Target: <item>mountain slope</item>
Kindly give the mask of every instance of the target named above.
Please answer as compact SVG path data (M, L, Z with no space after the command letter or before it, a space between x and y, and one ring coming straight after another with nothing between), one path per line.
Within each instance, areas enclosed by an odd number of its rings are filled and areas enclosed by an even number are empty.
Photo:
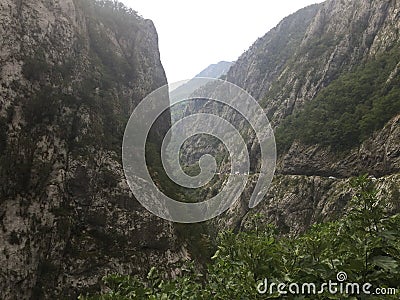
M208 78L213 78L218 79L226 75L230 68L234 64L231 62L222 61L216 64L212 64L195 76L195 78L203 77ZM175 89L171 91L170 99L182 100L182 96L192 93L190 92L199 88L199 84L197 81L189 80ZM171 106L171 118L173 124L177 120L181 119L187 110L190 110L190 107L184 102L179 104Z
M263 37L259 39L238 60L229 70L226 79L245 89L263 106L276 131L278 150L277 176L263 203L249 212L248 200L258 176L253 176L239 203L219 219L213 220L212 224L218 228L238 228L245 225L248 216L260 212L264 222L272 222L284 231L302 232L313 223L331 218L345 209L350 194L342 189L349 177L366 173L379 177L380 187L394 209L399 209L399 124L400 113L398 83L400 78L399 69L400 61L398 47L400 22L398 1L329 0L323 3L307 7L287 17ZM236 120L231 112L212 103L200 103L193 102L185 115L195 112L217 112L227 120ZM190 164L194 164L193 158L200 157L202 150L212 143L208 140L198 138L185 145L186 161ZM251 158L257 164L256 140L253 133L249 135L240 123L234 123L246 135ZM219 169L227 170L230 165L223 162ZM224 150L222 146L212 152L216 155ZM201 153L190 156L197 150ZM205 197L212 197L210 192Z
M281 175L276 178L264 204L251 211L249 215L261 213L265 222L273 222L281 229L299 233L312 224L342 214L350 195L340 186L347 182L347 177L367 173L380 177L379 184L392 209L399 211L399 153L398 149L400 104L398 91L399 67L398 45L400 21L398 12L400 8L398 1L368 1L358 0L348 1L330 0L321 4L304 9L285 19L274 29L253 45L236 63L229 71L227 79L243 87L258 99L265 109L275 127L279 154L277 173ZM242 203L228 213L224 222L237 226L244 226L247 217L246 201L242 198ZM283 46L279 42L294 37L293 48L287 43L283 54L270 52ZM296 26L287 31L288 24L295 20L308 20L306 27Z
M264 104L272 120L276 122L288 115L316 96L319 91L328 85L342 73L350 70L355 66L389 50L394 46L398 39L399 22L398 17L398 2L389 0L381 1L351 1L329 0L324 3L308 7L286 18L282 22L254 44L249 51L242 55L228 73L227 79L251 92L253 96Z
M227 74L230 68L233 64L232 62L222 61L216 64L212 64L195 76L196 77L218 78L222 76Z
M147 94L166 83L166 77L159 58L157 34L151 21L143 19L118 2L85 0L45 1L19 1L5 0L0 3L0 79L0 176L1 180L0 199L0 299L47 299L76 298L79 294L97 286L105 273L115 272L146 273L150 264L168 265L184 256L171 223L165 222L147 212L132 196L124 178L121 163L121 143L126 121L130 112ZM155 142L164 134L170 123L167 113L154 132Z

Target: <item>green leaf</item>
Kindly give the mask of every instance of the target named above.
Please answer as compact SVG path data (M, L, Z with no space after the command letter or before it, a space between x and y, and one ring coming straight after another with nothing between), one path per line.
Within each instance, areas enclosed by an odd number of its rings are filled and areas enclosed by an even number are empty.
M377 256L372 258L372 264L373 264L384 269L384 270L393 271L399 266L398 262L394 259L392 257L386 256Z

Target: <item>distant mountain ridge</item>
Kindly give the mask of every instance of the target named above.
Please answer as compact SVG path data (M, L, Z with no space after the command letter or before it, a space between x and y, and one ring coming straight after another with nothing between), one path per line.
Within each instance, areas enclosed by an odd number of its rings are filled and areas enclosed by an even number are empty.
M232 62L225 61L221 61L216 64L212 64L195 76L196 77L218 78L227 74L230 68L234 63Z
M196 79L202 77L219 79L227 74L230 68L234 63L225 61L221 61L217 63L209 65L208 67L195 76ZM177 99L181 100L183 94L184 95L191 94L190 90L193 91L200 87L198 85L198 81L195 82L190 80L173 90L170 94L170 99ZM179 120L187 110L187 105L183 103L171 107L171 116L172 122Z

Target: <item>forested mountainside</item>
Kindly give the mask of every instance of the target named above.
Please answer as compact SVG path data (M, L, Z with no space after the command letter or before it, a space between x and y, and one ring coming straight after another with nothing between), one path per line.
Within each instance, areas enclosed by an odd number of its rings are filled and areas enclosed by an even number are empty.
M264 108L274 127L278 153L277 174L265 200L259 207L250 211L250 215L261 213L264 222L272 222L284 231L301 232L315 222L332 218L342 212L350 196L342 187L350 177L366 173L379 178L380 186L397 209L399 200L400 140L399 118L400 112L399 68L400 64L399 36L400 20L399 1L329 0L323 3L307 7L287 17L263 37L258 39L230 68L226 80L236 84L250 93ZM224 228L240 228L248 217L248 196L253 184L249 184L248 191L242 198L242 202L213 223ZM234 118L211 103L195 101L187 105L186 114L208 111L220 111L227 120ZM186 144L184 154L208 148L208 140L197 138ZM185 158L190 165L196 162L189 156ZM249 153L257 161L257 150ZM249 149L253 149L254 142L250 136ZM222 164L221 169L226 170L228 166Z
M329 0L325 2L305 8L286 18L273 29L253 44L247 52L242 55L228 73L227 79L250 91L255 98L263 103L271 119L276 122L290 114L307 102L315 98L321 89L325 88L333 81L346 74L359 70L373 60L378 60L385 54L398 62L396 55L399 25L398 2L389 0L380 1L346 0ZM396 65L392 67L393 74L387 78L393 80L397 70Z
M185 255L185 249L181 248L171 223L165 222L146 211L132 196L124 178L121 162L121 144L126 122L132 109L150 92L166 83L166 77L160 61L156 31L151 21L143 19L135 12L114 1L72 0L55 1L35 0L18 1L4 0L0 2L0 137L0 299L49 299L74 298L91 289L97 290L101 277L110 272L136 273L147 272L150 265L171 265ZM155 142L168 129L170 122L167 114L155 132Z
M251 213L263 212L264 216L286 230L300 232L312 224L341 214L349 198L348 193L341 187L348 177L366 174L378 177L383 196L391 199L393 208L399 209L400 133L400 76L399 72L400 60L399 36L400 20L398 1L370 1L358 0L348 1L330 0L318 5L306 8L285 19L276 27L259 40L241 57L228 73L228 80L242 86L255 96L263 106L275 128L278 156L277 176L266 202ZM279 52L272 49L286 49Z

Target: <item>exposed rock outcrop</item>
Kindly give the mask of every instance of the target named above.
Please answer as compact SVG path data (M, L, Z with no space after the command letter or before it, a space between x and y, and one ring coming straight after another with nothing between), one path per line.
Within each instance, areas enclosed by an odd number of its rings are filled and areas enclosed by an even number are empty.
M311 146L306 146L299 143L294 143L290 150L284 154L279 163L278 172L285 174L317 175L326 176L345 177L356 176L364 173L368 173L377 177L394 174L400 172L400 151L399 147L400 135L400 115L398 115L387 124L382 130L375 132L371 138L366 141L359 147L345 154L338 155L329 151L329 149L317 145Z
M350 1L330 0L321 4L308 7L286 18L276 27L259 40L244 54L238 60L228 73L227 80L242 86L264 106L273 124L277 125L286 117L296 111L301 110L305 103L312 102L321 91L342 74L388 51L397 45L400 24L399 13L400 7L398 1L368 1L358 0ZM250 212L246 208L248 202L243 199L218 223L233 226L245 226L247 218L256 213L261 213L264 221L274 223L282 230L297 233L302 232L313 223L339 216L345 208L350 196L348 189L348 177L367 173L379 177L378 187L382 189L381 197L387 197L395 211L399 211L400 193L399 168L400 112L393 112L395 116L382 129L375 132L359 146L339 154L326 147L317 144L307 145L301 141L295 141L287 152L280 153L277 168L277 175L264 202ZM386 82L392 81L398 72L398 66L391 73Z
M141 18L133 11L110 1L71 0L55 1L19 1L5 0L0 2L0 133L1 137L0 154L0 299L47 299L76 298L79 294L98 287L102 276L108 273L145 273L153 264L169 266L186 255L177 238L173 225L150 214L133 198L123 176L120 156L123 130L130 111L150 92L166 83L166 77L159 58L157 34L152 22ZM154 134L162 136L169 126L169 116L165 116Z
M357 149L342 157L336 157L326 149L317 146L307 147L297 144L283 157L278 168L280 173L276 175L264 200L255 209L248 210L248 200L252 185L235 205L220 219L212 223L219 228L231 229L245 228L251 226L250 220L253 216L258 215L257 222L273 223L283 232L294 234L302 233L314 223L331 220L339 217L346 211L348 202L351 198L350 177L362 174L370 174L375 182L381 198L385 198L388 204L388 209L393 212L400 212L400 188L399 159L399 115L380 131L366 141ZM255 182L258 178L254 176L250 181Z
M399 35L399 2L390 0L378 1L352 0L329 0L325 2L305 8L286 18L263 37L256 41L250 49L242 55L228 73L227 80L240 86L248 91L265 106L267 112L272 121L276 123L315 97L321 89L327 86L342 73L379 54L387 51L397 43Z
M310 6L287 17L263 37L257 40L238 60L230 69L227 75L227 80L243 88L253 96L264 108L275 128L279 127L287 117L303 110L305 106L312 103L322 92L339 78L380 57L387 55L398 46L400 22L399 15L400 8L399 1L329 0L323 3ZM318 143L310 144L296 138L289 149L280 152L277 167L277 176L265 201L252 211L248 211L248 198L253 184L249 185L240 202L220 219L211 222L219 228L237 228L245 223L247 213L261 212L265 221L273 222L285 231L302 232L313 223L332 217L346 205L349 195L343 196L349 177L367 173L379 177L380 188L392 191L390 199L398 211L399 193L399 121L400 111L390 111L390 115L380 127L349 150L338 151ZM251 159L256 161L259 154L254 146L256 141L251 133L244 129L241 121L237 121L229 110L207 101L194 101L186 108L186 115L196 112L218 112L221 116L235 124L247 138ZM206 151L213 153L206 146L211 144L208 139L197 138L184 145L184 159L192 165ZM393 67L380 85L376 84L375 89L392 89L391 83L397 82L399 61L393 61ZM224 162L220 168L227 173L229 165ZM221 145L213 154L220 154L223 148ZM371 105L366 102L365 109L371 109ZM340 111L340 107L329 107ZM200 152L190 157L196 150ZM398 59L393 55L392 60ZM337 126L341 125L338 119Z

